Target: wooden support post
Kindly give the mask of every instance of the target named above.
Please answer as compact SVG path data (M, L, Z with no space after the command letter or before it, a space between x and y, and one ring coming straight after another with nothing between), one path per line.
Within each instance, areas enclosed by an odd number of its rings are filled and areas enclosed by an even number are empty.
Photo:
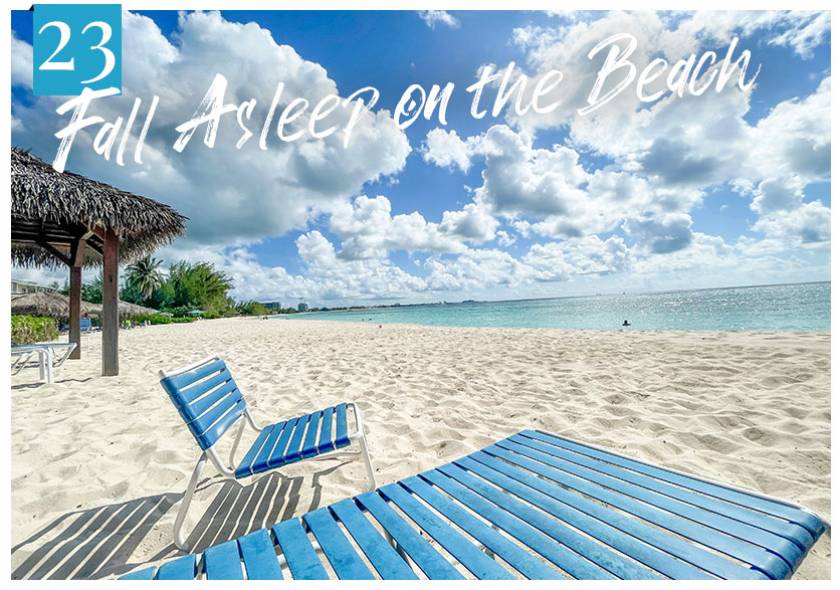
M76 343L76 347L69 357L71 359L81 359L80 324L81 294L82 274L81 266L70 266L69 297L69 342Z
M119 374L118 350L119 322L118 297L118 237L112 229L104 230L103 257L102 297L102 376L115 376Z

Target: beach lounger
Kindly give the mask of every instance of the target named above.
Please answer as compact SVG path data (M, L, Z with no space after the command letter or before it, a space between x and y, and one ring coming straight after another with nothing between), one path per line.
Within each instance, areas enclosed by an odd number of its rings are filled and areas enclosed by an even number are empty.
M335 459L361 455L364 461L371 489L377 487L369 456L361 410L354 403L344 403L260 428L249 411L245 400L223 360L218 355L170 372L160 371L161 384L178 410L201 449L201 453L194 469L175 521L174 531L175 545L186 551L186 537L182 529L184 521L201 474L208 459L226 477L240 479L256 476L296 462L312 459ZM225 433L238 423L238 428L226 463L213 447ZM237 464L235 457L246 424L259 433L253 444ZM348 414L353 414L356 429L349 430ZM358 441L359 451L346 451L353 441Z
M787 502L646 463L543 432L526 430L452 463L308 513L212 547L197 555L188 555L125 575L121 579L316 579L509 578L652 579L788 579L829 525L814 514Z
M12 374L17 374L25 367L29 365L30 360L37 356L40 379L47 383L54 383L54 370L59 367L65 362L76 347L76 343L72 342L67 343L59 342L48 342L25 345L12 345L11 350L12 361L11 366Z

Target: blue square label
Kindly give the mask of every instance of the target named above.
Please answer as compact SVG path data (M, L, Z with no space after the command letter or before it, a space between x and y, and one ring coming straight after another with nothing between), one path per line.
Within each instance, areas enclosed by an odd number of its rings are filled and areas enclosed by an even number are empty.
M121 31L121 5L79 4L37 4L34 9L33 28L33 84L34 94L40 96L78 96L85 87L94 90L113 88L121 89L122 80L121 69L122 38Z

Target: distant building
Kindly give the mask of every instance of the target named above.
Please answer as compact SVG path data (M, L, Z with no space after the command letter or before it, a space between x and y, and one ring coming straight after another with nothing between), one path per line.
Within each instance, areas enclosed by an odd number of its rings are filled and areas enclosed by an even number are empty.
M281 310L282 306L280 302L262 302L261 304L267 308L270 312L277 312Z
M300 302L297 307L298 311L300 312L304 312L308 310L308 305L304 302Z
M55 288L24 281L20 281L12 279L11 282L11 292L13 295L37 292L42 291L48 292L57 290Z

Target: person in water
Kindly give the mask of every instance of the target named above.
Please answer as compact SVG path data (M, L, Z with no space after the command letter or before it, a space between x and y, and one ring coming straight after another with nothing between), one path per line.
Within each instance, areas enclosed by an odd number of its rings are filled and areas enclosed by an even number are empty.
M631 326L631 325L629 321L625 319L622 324L623 327L627 327Z

